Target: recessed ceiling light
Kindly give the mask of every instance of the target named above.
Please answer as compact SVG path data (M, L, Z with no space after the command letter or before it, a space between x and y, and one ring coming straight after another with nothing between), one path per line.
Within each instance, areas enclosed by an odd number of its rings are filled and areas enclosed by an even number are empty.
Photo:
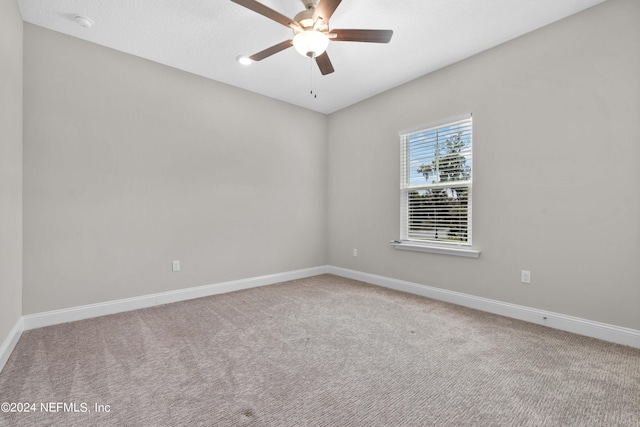
M84 28L90 28L94 24L92 20L86 17L78 15L76 15L74 19L76 23Z
M239 63L243 65L249 65L254 61L249 58L250 57L240 55L236 58Z

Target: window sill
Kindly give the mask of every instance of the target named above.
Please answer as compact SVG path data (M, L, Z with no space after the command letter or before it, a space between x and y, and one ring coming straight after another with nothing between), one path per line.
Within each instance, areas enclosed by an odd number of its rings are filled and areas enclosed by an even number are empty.
M396 249L440 254L474 258L478 258L480 254L480 251L476 249L465 247L456 247L432 245L406 242L393 241L389 243L394 246Z

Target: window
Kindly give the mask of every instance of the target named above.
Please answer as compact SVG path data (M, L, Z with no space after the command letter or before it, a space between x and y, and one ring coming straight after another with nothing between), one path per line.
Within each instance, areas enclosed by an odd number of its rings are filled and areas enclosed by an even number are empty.
M472 117L468 115L463 118L451 120L444 124L401 132L401 244L406 243L419 246L470 247L472 242L471 211L472 191Z

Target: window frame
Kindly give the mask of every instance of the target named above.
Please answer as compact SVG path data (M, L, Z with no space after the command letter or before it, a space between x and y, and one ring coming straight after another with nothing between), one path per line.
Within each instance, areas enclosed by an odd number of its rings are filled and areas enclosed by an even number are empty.
M472 209L473 193L473 138L473 123L472 114L465 114L425 125L399 131L400 145L400 165L401 169L400 178L400 240L390 242L397 249L463 256L478 258L480 251L472 247L472 223L473 213ZM409 149L408 145L410 136L448 127L465 122L469 120L471 144L471 164L470 179L465 180L418 184L411 184L410 179L411 175ZM463 242L411 239L409 229L409 195L411 191L423 189L466 187L468 190L466 232L467 240Z

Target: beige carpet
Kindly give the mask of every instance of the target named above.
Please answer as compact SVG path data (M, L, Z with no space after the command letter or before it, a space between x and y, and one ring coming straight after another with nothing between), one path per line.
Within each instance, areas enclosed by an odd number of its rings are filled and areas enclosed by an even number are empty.
M0 402L29 402L38 405L33 413L0 413L0 426L481 426L640 426L640 350L621 346L328 275L29 331L25 332L0 376ZM43 412L41 404L49 405L61 412ZM109 412L95 412L95 404L108 406Z

